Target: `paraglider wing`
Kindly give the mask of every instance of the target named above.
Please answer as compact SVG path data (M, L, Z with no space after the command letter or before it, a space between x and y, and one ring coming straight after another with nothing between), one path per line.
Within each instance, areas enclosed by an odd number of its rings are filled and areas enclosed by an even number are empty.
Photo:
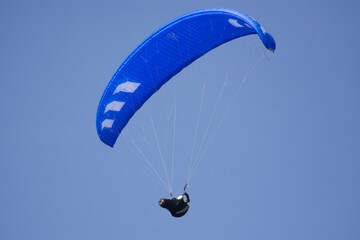
M152 34L133 51L121 65L112 78L106 88L99 103L96 121L97 131L100 139L106 144L113 147L119 135L128 122L138 109L157 91L170 79L184 68L200 57L216 47L231 40L244 36L252 34L258 34L265 47L274 52L276 45L273 37L262 28L255 20L248 16L237 11L226 9L206 9L184 15L172 21Z

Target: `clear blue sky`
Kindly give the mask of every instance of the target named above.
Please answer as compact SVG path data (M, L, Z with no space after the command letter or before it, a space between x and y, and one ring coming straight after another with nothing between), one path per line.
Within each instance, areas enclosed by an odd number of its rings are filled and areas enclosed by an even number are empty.
M79 1L12 1L0 0L0 240L71 239L277 239L360 239L360 94L359 69L360 1L268 1L264 0L142 1ZM252 16L273 35L277 43L275 55L265 50L257 36L235 40L213 51L173 79L150 100L129 124L113 150L98 140L95 125L95 115L101 95L113 73L132 50L151 33L171 20L188 12L210 7L223 7L237 10ZM246 68L256 64L255 70L251 72L205 155L188 188L192 200L188 215L177 220L156 204L159 199L168 195L140 154L129 140L135 140L160 173L164 175L149 119L154 120L164 154L170 159L172 146L167 140L171 131L173 103L177 103L174 193L179 195L185 177L203 83L207 83L200 129L205 130L222 83L228 78L229 85L222 100L229 102L246 73ZM222 117L222 112L216 114L217 119Z

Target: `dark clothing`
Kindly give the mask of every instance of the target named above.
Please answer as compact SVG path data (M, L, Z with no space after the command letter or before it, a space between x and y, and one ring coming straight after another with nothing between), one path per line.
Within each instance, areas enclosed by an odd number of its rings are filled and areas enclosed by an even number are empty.
M189 205L186 203L191 201L190 200L189 196L185 191L184 195L186 196L186 201L184 198L178 199L174 198L170 199L160 199L159 201L159 205L164 208L166 208L170 212L172 216L177 217L181 217L185 215L189 208Z

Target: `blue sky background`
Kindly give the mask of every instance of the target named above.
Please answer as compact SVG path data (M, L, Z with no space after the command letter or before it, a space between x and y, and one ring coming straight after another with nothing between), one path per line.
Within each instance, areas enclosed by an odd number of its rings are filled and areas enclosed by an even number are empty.
M78 1L0 1L0 239L213 239L360 239L360 117L359 18L360 3L356 1L240 1L169 1ZM130 52L150 34L174 18L195 10L213 7L225 7L243 12L257 19L274 37L277 43L275 55L264 49L257 35L235 40L216 49L197 61L173 79L148 101L127 126L114 149L109 148L98 139L95 127L95 115L101 95L113 73ZM163 173L149 118L154 121L164 154L170 159L172 146L167 140L172 130L173 108L176 98L176 142L173 192L179 195L186 175L202 87L206 81L205 101L201 117L199 135L206 127L222 85L228 78L228 86L222 99L221 110L228 106L246 72L250 74L205 155L188 188L191 198L191 208L185 217L176 219L156 204L159 198L168 196L166 191L131 142L135 140L161 174ZM216 115L217 122L223 114L220 110ZM253 72L246 71L250 66L256 66Z

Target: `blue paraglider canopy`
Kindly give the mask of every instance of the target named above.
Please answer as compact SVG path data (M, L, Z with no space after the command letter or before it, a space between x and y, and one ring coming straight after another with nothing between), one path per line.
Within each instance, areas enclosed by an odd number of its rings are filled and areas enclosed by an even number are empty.
M220 45L237 38L252 34L257 34L266 48L275 52L276 45L273 37L262 28L259 23L250 17L240 12L228 9L215 8L196 11L182 16L170 22L152 34L137 47L126 59L121 65L112 78L106 88L99 103L96 120L97 131L100 139L106 144L113 147L120 133L138 109L140 109L144 103L170 79L184 68L203 55Z

